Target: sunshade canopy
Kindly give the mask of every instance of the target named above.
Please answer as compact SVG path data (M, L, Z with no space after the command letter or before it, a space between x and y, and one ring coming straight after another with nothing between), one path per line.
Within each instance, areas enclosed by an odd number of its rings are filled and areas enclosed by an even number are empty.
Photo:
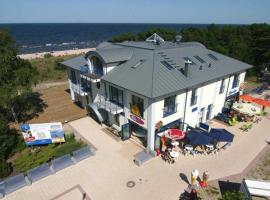
M215 140L219 142L232 142L234 137L234 135L226 130L227 129L220 129L212 128L209 133L209 136L213 138Z
M253 102L262 106L269 107L270 107L270 102L266 100L258 98L254 98Z
M204 145L211 144L213 142L213 138L210 137L207 132L203 131L195 130L191 130L190 132L186 134L186 136L189 140L191 144L195 146L196 145Z
M240 95L239 98L247 102L253 102L255 98L249 95Z

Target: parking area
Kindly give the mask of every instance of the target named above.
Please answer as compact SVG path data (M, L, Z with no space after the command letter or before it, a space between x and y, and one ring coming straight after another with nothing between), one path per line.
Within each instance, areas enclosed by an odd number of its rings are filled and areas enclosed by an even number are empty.
M191 170L198 169L201 173L207 169L210 173L210 180L212 180L239 173L241 173L267 144L266 141L270 141L270 137L266 130L270 130L270 126L269 119L264 118L262 122L253 127L248 133L243 133L238 127L226 127L228 130L236 135L234 142L227 150L222 152L217 155L203 156L180 156L176 163L172 165L164 162L159 156L155 158L141 167L136 166L133 162L133 156L141 150L141 148L129 140L124 142L114 139L102 131L102 127L89 117L70 122L69 125L77 131L82 136L97 148L96 155L85 160L75 165L56 173L56 175L48 177L31 185L6 196L5 199L54 199L60 194L78 185L92 199L157 199L179 199L180 195L187 186L187 183L181 179L180 175L183 174L189 179ZM79 192L76 190L69 194L65 194L65 199L72 199L73 196L80 196ZM220 123L213 122L212 126L219 127L224 127Z

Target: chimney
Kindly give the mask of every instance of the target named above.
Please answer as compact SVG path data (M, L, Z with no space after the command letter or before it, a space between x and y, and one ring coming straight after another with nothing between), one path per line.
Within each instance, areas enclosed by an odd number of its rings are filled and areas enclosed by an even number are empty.
M187 77L190 77L190 71L189 67L192 62L190 60L186 60L185 63L184 75Z

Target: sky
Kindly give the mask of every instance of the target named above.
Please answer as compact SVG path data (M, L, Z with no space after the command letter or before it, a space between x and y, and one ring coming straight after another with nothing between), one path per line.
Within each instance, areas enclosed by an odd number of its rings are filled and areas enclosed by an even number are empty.
M0 23L205 23L230 24L270 23L270 0L154 0L66 0L0 0Z

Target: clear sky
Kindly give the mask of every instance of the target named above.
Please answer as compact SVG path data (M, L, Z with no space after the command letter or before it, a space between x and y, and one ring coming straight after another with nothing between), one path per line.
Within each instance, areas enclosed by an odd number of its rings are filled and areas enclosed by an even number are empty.
M261 23L263 22L270 23L270 0L154 0L67 0L0 0L0 23L27 23L32 22L37 23L42 22L90 22L101 23L111 22L116 23L120 22L127 23L232 23L236 24Z

